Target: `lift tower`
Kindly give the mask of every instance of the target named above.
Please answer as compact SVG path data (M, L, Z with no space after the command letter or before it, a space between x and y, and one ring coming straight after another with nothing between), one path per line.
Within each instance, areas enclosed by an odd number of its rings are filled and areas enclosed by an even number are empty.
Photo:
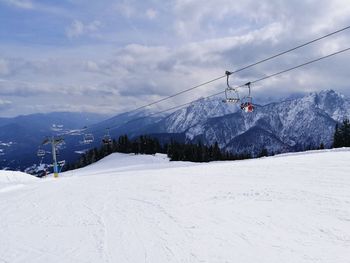
M53 165L54 177L57 178L58 176L58 166L56 154L56 146L60 144L64 141L64 139L60 137L54 137L53 135L53 137L45 139L42 144L44 145L51 144L52 149Z

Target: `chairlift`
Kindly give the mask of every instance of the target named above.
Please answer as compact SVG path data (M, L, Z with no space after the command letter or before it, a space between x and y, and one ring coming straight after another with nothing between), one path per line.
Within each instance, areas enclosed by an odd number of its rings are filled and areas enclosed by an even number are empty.
M85 144L89 144L93 142L94 141L94 137L93 134L85 134L83 139L83 143Z
M107 131L102 140L102 142L104 145L108 145L112 144L112 140L109 132L109 128L106 129Z
M241 99L241 103L240 108L246 112L253 112L255 107L254 106L252 102L251 89L250 84L251 86L251 82L249 82L245 84L245 87L248 88L248 95L244 97Z
M240 100L238 90L237 88L234 88L229 85L229 77L232 73L228 71L225 72L225 73L227 77L227 88L225 90L225 95L226 99L223 100L223 102L228 103L238 103Z
M243 88L248 88L248 95L241 98L240 99L238 88L234 88L229 85L229 77L232 73L228 71L225 72L225 73L227 77L227 86L225 90L225 97L226 97L223 101L223 102L230 103L237 103L241 102L240 107L240 108L246 112L253 112L255 107L254 106L252 102L251 89L251 82L246 83L244 86L240 86Z
M45 150L41 149L38 149L37 154L38 157L44 157L46 153Z
M52 124L51 129L53 131L62 131L63 127L63 125L59 124Z

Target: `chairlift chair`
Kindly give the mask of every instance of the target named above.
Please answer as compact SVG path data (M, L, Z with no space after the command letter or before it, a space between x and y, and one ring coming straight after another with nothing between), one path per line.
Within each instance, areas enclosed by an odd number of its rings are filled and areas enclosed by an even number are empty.
M239 94L237 89L230 86L229 83L229 77L232 73L228 71L225 72L225 73L227 77L227 86L225 90L225 100L224 98L223 102L228 103L238 103L240 100Z
M41 149L38 149L37 154L38 157L44 157L46 153L45 154L45 150Z
M225 97L226 97L223 101L223 102L230 103L237 103L241 102L240 107L240 108L246 112L253 112L254 110L254 106L252 102L251 89L250 84L251 86L251 82L246 83L244 86L242 86L235 88L231 87L229 83L229 77L232 73L226 70L225 75L226 73L227 86L225 90ZM238 90L238 88L244 88L242 87L248 88L248 95L241 98L240 98Z
M85 134L83 140L84 144L89 144L93 142L94 141L94 137L93 134Z
M63 161L58 161L58 165L60 166L64 166L66 162L65 160L61 160Z
M240 108L246 112L253 112L255 107L254 106L252 102L251 89L250 84L251 86L251 82L249 82L245 84L245 87L248 88L248 95L244 97L241 99L241 103Z
M109 132L109 128L107 128L107 131L102 140L102 142L104 145L108 145L112 143L112 140Z

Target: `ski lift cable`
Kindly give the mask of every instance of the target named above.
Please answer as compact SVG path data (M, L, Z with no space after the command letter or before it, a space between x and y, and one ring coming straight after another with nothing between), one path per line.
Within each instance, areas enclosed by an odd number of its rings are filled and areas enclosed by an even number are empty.
M283 74L296 69L328 58L350 50L350 48L345 48L347 49L340 50L336 52L318 58L298 65L269 75L263 77L244 84L233 87L233 89L236 89L246 87L248 83L252 84L257 83L270 78ZM123 125L127 124L144 119L149 117L173 110L182 108L192 103L201 99L205 99L217 96L222 94L226 92L225 91L221 91L216 93L215 93L208 96L204 97L184 103L180 105L174 106L157 112L151 113L147 115L133 119L130 120L124 123L123 124ZM109 126L109 130L112 130L122 125L120 124L116 125Z
M333 53L318 58L304 63L298 65L281 71L264 77L250 82L253 84L276 76L282 74L296 69L313 63L323 60L328 58L350 50L350 46L349 48L343 49Z
M276 54L248 65L230 72L229 71L230 75L234 74L255 66L273 59L283 55L301 48L329 37L344 31L350 29L350 26L347 26L332 32L304 43L297 46ZM161 99L152 102L129 111L128 113L129 113L148 107L156 104L170 99L177 96L193 90L219 80L225 77L226 77L226 73L225 75L221 76L197 85L192 87L173 94ZM0 81L4 81L2 78Z
M234 74L255 66L263 63L283 55L301 48L329 37L336 34L344 31L350 29L350 25L345 27L327 34L299 45L297 46L281 52L274 55L253 63L240 68L233 71L228 71L229 75ZM133 110L129 111L129 113L132 112L148 107L172 98L177 96L188 92L206 85L221 79L227 76L226 74L218 77L190 88L186 89L168 96L159 100L154 101L150 103L139 107Z
M312 60L306 62L290 68L271 74L244 84L236 86L232 89L236 89L246 87L248 83L252 84L257 83L276 76L280 75L299 68L331 57L345 52L350 50L350 46L349 48L343 49L333 53L320 57L316 59ZM130 120L127 122L125 124L143 119L152 116L156 115L186 106L201 99L205 99L217 96L222 94L226 91L222 91L215 93L205 97L190 101L180 105L169 108L166 109L161 111L152 113L135 119ZM112 126L109 128L112 129L116 127Z
M171 95L156 101L150 103L139 107L133 110L129 111L129 113L132 112L137 111L144 108L151 106L164 101L172 98L177 96L188 92L198 88L209 84L219 80L227 76L225 75L218 77L192 87L181 91L177 93Z
M350 50L350 47L332 53L306 62L290 68L280 71L252 81L247 82L251 84L263 81L270 78L280 75L285 73L305 66L334 56L345 52ZM164 110L156 112L137 118L130 120L127 122L125 124L137 121L152 116L166 112L176 109L179 109L192 103L201 99L205 99L217 96L222 94L226 91L221 91L216 93L215 93L205 97L190 101L183 104L168 108ZM238 88L247 86L247 84L247 83L234 87L236 89ZM114 125L116 126L111 126L108 128L108 132L116 127L120 126L118 125ZM172 113L168 115L169 117Z
M228 71L228 75L234 74L257 65L273 59L293 51L326 38L336 34L344 31L350 28L350 25L327 34L287 50L261 60L236 70L232 71ZM166 97L139 107L135 109L128 112L129 113L145 108L164 101L185 93L211 83L219 80L228 76L225 72L225 75L218 77L197 85ZM251 84L279 75L298 68L318 61L338 54L350 50L348 48L328 55L302 64L270 75L257 80L251 81ZM125 124L151 116L159 114L175 109L183 107L188 105L196 100L190 102L182 104L178 106L172 107L168 109L153 113L131 120L122 124ZM223 93L225 91L216 93L205 98L213 97ZM234 89L241 88L247 85L245 84L232 88ZM111 127L111 129L120 126L119 124Z
M261 60L248 65L230 72L228 71L229 75L234 74L257 65L273 59L306 46L331 36L349 29L350 25L342 28L322 36L312 40L304 43L292 48ZM153 105L170 99L177 96L193 90L219 80L227 76L226 74L205 82L179 92L158 100L152 102L137 108L128 112L128 113L136 111ZM263 80L270 77L267 76L259 80L254 81L250 83L255 83ZM291 70L295 68L287 70L283 72L276 73L274 76L278 75ZM311 61L305 64L306 65L317 61ZM163 113L165 111L162 111L157 114ZM238 87L242 87L246 85L242 85ZM329 56L335 55L334 53ZM340 52L345 52L345 50ZM321 58L317 60L324 59ZM296 68L300 66L294 67ZM151 115L155 115L154 113ZM299 65L302 66L304 65ZM187 105L189 104L184 104ZM139 117L142 118L144 117Z
M234 74L257 65L273 59L306 46L326 38L336 34L344 31L350 29L350 25L340 29L332 32L325 35L304 43L292 48L274 55L261 60L243 67L233 71L228 71L229 75ZM226 74L210 80L192 87L173 94L164 98L160 99L134 109L127 112L130 113L156 104L170 99L177 96L188 92L201 87L219 80L228 76ZM320 58L315 61L308 62L304 65L300 65L287 70L282 72L275 73L274 76L278 75L305 65L315 62L325 58ZM172 107L172 108L155 113L150 114L142 117L137 118L137 120L140 119L158 114L178 108L179 107ZM258 80L256 80L251 82L251 84L261 81L268 78L273 76L267 76L263 78ZM246 87L246 84L235 87L236 88ZM131 120L122 124L126 124L134 120ZM120 125L111 127L109 128L114 128L120 126ZM326 57L332 56L337 54L331 54ZM185 106L192 102L190 102L182 105ZM224 92L222 92L215 94L216 96ZM348 50L344 50L339 52L340 53Z

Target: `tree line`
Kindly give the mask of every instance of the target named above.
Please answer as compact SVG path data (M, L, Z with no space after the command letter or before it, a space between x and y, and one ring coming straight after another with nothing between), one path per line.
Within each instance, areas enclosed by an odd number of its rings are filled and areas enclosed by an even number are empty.
M141 135L134 139L130 140L127 135L122 135L117 140L113 140L111 144L101 146L100 148L96 148L89 150L82 155L76 163L68 164L65 168L66 171L83 167L93 163L101 159L114 152L124 153L145 154L165 153L171 161L181 161L202 162L206 162L222 160L239 160L252 158L251 154L235 154L221 150L217 142L212 145L205 145L200 142L194 143L180 143L174 140L172 140L168 143L161 145L157 139L153 137L145 135ZM350 123L349 119L345 119L342 123L335 125L333 148L346 147L350 147ZM270 153L264 148L257 157L272 155L274 153ZM311 147L309 150L314 149L324 149L324 145L322 142L319 147L315 148Z
M344 119L342 123L339 125L340 124L336 124L334 136L333 146L334 148L345 147L350 147L350 123L349 119Z

